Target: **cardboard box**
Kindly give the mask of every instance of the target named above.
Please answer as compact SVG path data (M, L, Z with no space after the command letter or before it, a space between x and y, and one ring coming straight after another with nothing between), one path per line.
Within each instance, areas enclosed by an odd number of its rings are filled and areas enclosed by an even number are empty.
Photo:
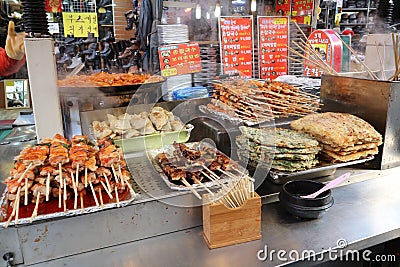
M254 198L250 199L241 207L233 209L227 207L220 203L210 203L210 195L203 195L203 236L207 244L210 249L237 244L254 240L261 239L261 197L255 193Z

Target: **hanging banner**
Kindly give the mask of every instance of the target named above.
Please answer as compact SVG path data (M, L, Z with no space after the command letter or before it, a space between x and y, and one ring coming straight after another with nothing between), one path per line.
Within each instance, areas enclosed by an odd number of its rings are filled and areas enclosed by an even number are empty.
M239 72L239 75L243 77L251 78L253 74L253 20L251 16L246 16L242 17L219 17L219 29L221 65L222 65L223 73L231 75L235 74Z
M200 49L198 43L191 43L189 44L179 44L164 46L160 46L158 49L161 73L163 77L185 74L200 72L202 68L201 69Z
M275 7L276 15L281 16L290 16L291 12L291 0L277 0L276 3Z
M46 0L45 4L46 12L54 13L57 12L62 12L62 1L60 0Z
M292 5L292 16L297 16L312 15L313 9L313 0L293 0Z
M316 30L311 33L308 39L308 41L311 45L316 53L310 53L305 56L309 59L304 61L304 76L312 76L319 77L323 74L323 70L319 66L322 59L324 61L337 72L341 72L342 52L342 42L333 30L328 30ZM317 62L314 65L313 62Z
M74 13L70 12L63 12L62 15L63 15L64 35L66 38L69 34L75 37L88 37L88 33L93 33L95 37L98 37L98 27L97 12L87 12L83 13L79 12Z
M279 76L288 74L288 49L287 49L289 37L289 17L274 17L258 16L258 38L259 60L259 78L263 79L272 80Z

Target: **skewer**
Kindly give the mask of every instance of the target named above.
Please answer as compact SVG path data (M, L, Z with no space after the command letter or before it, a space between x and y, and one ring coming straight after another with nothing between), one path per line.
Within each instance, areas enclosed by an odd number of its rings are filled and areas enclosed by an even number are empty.
M113 197L111 193L106 186L103 181L100 181L101 184L110 198L111 199L113 199Z
M214 194L209 188L200 181L197 179L195 178L193 179L195 183L200 185L202 187L213 196Z
M112 191L111 186L107 177L105 173L103 173L103 175L105 179L109 193L110 192Z
M16 201L17 201L16 211L15 220L15 225L19 224L18 223L19 212L20 198L20 197L18 197Z
M113 165L111 165L112 171L116 182L119 183L118 177L117 177L115 169Z
M136 198L137 194L136 193L132 187L129 181L126 181L126 184L128 187L133 193L133 197Z
M64 184L63 199L63 204L64 212L66 212L66 204L67 194L66 179L64 179Z
M378 78L372 71L359 57L352 47L347 44L337 33L335 33L336 35L342 42L346 48L350 50L352 54L354 54L357 59L364 67L367 71L368 73L373 79L378 80Z
M32 163L30 163L26 169L24 171L18 180L18 184L22 183L21 182L24 178L27 172L30 168L32 165Z
M61 187L59 187L59 192L58 197L59 201L58 208L61 208L62 206L62 193L63 195Z
M46 201L49 201L50 187L50 173L48 173L46 181Z
M122 176L121 167L122 166L118 165L118 173L120 176L121 184L124 185L125 181Z
M92 194L94 198L96 205L97 206L99 206L98 200L94 189L91 181L89 179L89 185L91 189Z
M75 176L76 181L75 182L77 188L79 180L79 178L78 180L79 170L79 164L77 164L76 169L76 178ZM73 174L71 178L74 179L74 178Z
M37 215L38 211L39 201L40 195L40 191L39 191L36 198L36 201L34 210L30 219L30 223L32 223L32 222Z
M100 205L103 209L104 205L102 195L101 188L100 187L98 188L100 200Z
M63 188L63 184L62 173L62 166L60 162L59 165L59 169L60 183L61 188Z
M85 178L84 184L85 182L85 188L87 188L88 180L88 172L86 167L85 170L85 177L84 180Z
M59 203L58 207L61 208L62 206L62 199L61 197L63 185L62 174L62 166L60 162L59 167Z
M120 204L119 199L117 186L115 186L115 192L117 204L117 207L120 207Z
M20 188L19 186L17 192L16 197L14 203L12 212L5 225L5 229L6 228L8 227L10 222L11 222L13 216L15 215L17 206L18 204L18 200L16 199L19 199L20 195L21 186Z
M26 176L25 180L25 184L24 188L25 186L24 199L24 205L27 206L28 204L28 179Z
M202 198L197 192L190 184L185 178L181 178L181 180L184 184L195 196L201 200Z
M84 193L80 192L80 202L82 214L84 211L84 205L83 198L83 194Z

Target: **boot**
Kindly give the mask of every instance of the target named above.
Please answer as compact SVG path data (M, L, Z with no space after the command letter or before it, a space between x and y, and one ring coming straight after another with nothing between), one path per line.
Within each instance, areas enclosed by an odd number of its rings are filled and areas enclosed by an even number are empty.
M67 69L73 69L82 64L82 59L81 57L77 55L78 56L76 56L72 58L72 62L68 67L67 65Z
M97 42L97 40L94 36L94 33L88 33L88 38L83 41L82 43L86 44L93 43Z
M98 20L99 25L109 25L113 24L113 20L112 13L110 10L107 10L105 15L103 19L99 21Z
M132 30L134 22L135 22L135 16L133 11L131 10L128 11L124 14L127 22L127 25L125 29L128 30Z
M63 56L59 61L58 59L57 64L65 64L71 61L71 57L66 53L65 52Z
M97 58L97 51L93 51L92 54L87 57L87 60L90 61L95 61Z
M115 41L115 37L114 39L113 35L111 31L108 31L105 37L100 40L103 42L111 42Z
M135 45L133 45L131 46L126 48L125 51L117 58L123 59L131 56L135 54L134 53L137 49Z
M104 47L102 51L100 52L100 56L104 58L108 58L110 57L112 53L112 49L110 47L108 43L104 43Z
M88 55L93 53L93 51L96 51L97 47L97 43L91 43L88 47L88 49L83 51L82 52L83 55Z

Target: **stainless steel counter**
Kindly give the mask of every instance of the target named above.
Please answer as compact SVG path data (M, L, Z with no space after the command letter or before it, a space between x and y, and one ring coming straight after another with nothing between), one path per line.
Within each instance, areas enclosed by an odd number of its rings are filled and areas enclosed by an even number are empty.
M182 208L164 203L179 203L183 199L189 201L196 199L189 193L180 193L170 192L154 180L146 191L154 193L150 196L136 188L141 193L141 197L126 207L108 210L86 215L34 223L30 225L0 229L0 256L10 251L15 254L14 263L24 266L202 266L270 266L287 263L278 259L262 261L258 260L257 253L267 245L270 251L284 249L288 254L293 248L300 253L306 249L321 253L326 249L335 247L339 239L345 239L349 245L345 249L362 249L400 236L400 214L398 210L400 199L398 192L400 181L397 177L400 172L400 167L383 171L373 170L340 169L336 172L335 177L350 170L353 174L341 187L333 189L335 204L321 219L310 221L301 221L287 214L276 201L280 186L267 181L257 191L263 196L262 221L262 240L213 250L208 249L202 238L201 215L201 207ZM12 143L0 146L1 167L0 172L3 177L12 167L12 158L19 153L23 145L32 143L34 132L30 127L22 127L15 130L8 139ZM332 180L332 176L318 179L322 181ZM168 199L163 203L158 199ZM141 165L136 166L143 172Z
M207 248L202 236L202 226L119 245L37 264L32 266L50 267L55 266L191 266L216 266L220 267L229 266L274 266L292 262L277 259L277 253L273 254L274 259L258 260L266 256L259 250L265 250L266 245L269 252L283 250L289 253L293 249L301 254L306 250L314 250L318 255L315 264L331 259L349 250L359 250L400 236L400 215L399 211L400 197L398 190L400 183L398 176L400 169L396 169L390 173L375 173L376 178L334 189L333 194L336 203L322 218L315 220L299 220L286 213L277 202L262 206L262 239L238 245L211 250ZM332 249L337 249L339 239L348 245L342 250L338 249L336 253L323 252ZM309 265L311 262L298 262L299 265ZM288 254L280 256L289 259Z

